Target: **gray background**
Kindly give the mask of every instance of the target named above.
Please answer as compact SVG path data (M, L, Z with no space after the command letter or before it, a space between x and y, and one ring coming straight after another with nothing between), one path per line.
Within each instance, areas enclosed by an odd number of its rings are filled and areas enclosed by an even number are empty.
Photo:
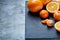
M25 7L25 0L0 0L0 40L24 40L24 36L25 38L24 34L25 36L25 9L24 11Z

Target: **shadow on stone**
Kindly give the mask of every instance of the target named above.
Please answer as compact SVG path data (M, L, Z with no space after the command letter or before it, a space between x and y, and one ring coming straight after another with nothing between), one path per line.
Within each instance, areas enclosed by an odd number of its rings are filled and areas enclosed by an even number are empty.
M32 16L33 17L39 17L39 12L33 13L29 11L28 10L28 15Z

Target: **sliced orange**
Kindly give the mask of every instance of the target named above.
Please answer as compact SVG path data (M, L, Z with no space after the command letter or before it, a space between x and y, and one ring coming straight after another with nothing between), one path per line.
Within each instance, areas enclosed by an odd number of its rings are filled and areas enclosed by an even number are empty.
M56 0L56 1L59 5L59 10L60 8L60 0Z
M47 4L46 8L48 12L53 13L58 11L59 9L59 4L55 2L51 2Z
M57 31L60 32L60 21L56 22L54 26Z
M56 1L60 1L60 0L56 0Z

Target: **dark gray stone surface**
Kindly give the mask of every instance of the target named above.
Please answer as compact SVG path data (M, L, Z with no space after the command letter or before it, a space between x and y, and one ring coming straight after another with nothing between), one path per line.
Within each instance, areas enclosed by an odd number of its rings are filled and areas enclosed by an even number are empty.
M33 15L33 13L29 12L27 6L25 7L26 9L25 8L26 12L26 19L25 17L26 21L25 20L26 24L25 28L26 26L26 32L25 30L26 34L26 38L56 38L60 38L60 33L59 33L55 30L54 26L50 28L47 27L47 25L43 25L41 22L42 19L38 16L37 15ZM50 19L54 20L54 23L55 21L52 16L50 14L49 19ZM26 1L26 3L27 3L27 2ZM37 14L38 14L38 13L37 12ZM59 39L59 40L60 40L60 39Z
M24 0L0 0L0 40L24 40L24 36L25 32L24 34L25 26L25 14L24 7L25 9L24 4Z

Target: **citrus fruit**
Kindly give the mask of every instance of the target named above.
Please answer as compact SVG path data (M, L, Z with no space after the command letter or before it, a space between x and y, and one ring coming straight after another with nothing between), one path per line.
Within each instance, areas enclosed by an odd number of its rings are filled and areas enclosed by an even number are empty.
M60 0L56 0L56 1L59 5L59 10L60 8Z
M54 21L49 19L48 21L47 19L47 25L48 27L52 27L54 25Z
M56 12L53 14L54 19L58 21L60 21L60 11Z
M53 0L41 0L44 6Z
M49 19L44 19L46 20L42 20L41 23L44 24L45 24L49 27L53 27L54 23L54 21Z
M60 1L60 0L56 0L56 1Z
M57 31L60 32L60 21L56 22L54 26Z
M29 0L27 3L28 9L32 12L37 12L43 8L43 5L41 1L39 0Z
M47 24L48 19L44 19L46 20L42 20L41 23L43 24Z
M42 19L48 18L49 14L47 10L41 10L39 14L41 18L44 18Z
M51 2L47 4L46 8L48 12L53 13L58 11L59 10L59 6L58 3L54 2Z

